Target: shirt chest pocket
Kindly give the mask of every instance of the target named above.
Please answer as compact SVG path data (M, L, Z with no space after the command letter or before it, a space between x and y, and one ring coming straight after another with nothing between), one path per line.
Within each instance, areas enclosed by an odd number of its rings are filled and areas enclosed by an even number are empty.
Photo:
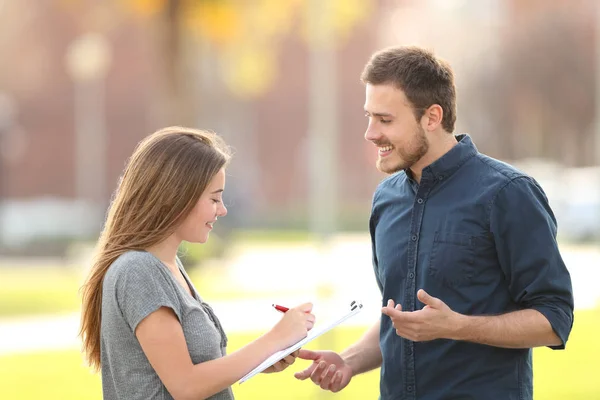
M437 280L445 286L450 287L459 287L470 283L474 277L476 272L475 267L475 238L471 235L460 233L442 231L435 233L428 271L428 275L432 278Z

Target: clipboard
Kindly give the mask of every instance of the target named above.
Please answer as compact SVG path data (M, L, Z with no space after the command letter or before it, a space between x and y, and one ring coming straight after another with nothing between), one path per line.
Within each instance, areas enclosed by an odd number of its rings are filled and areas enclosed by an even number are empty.
M358 313L362 310L363 305L354 301L350 305L350 310L344 315L326 325L315 327L309 331L306 337L293 345L285 349L279 351L268 358L239 380L239 384L240 384L246 381L295 351L299 349L306 344L322 335Z

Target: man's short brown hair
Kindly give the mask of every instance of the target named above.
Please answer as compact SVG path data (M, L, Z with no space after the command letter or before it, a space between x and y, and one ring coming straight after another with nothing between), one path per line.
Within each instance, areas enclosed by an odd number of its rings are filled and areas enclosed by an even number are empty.
M361 77L362 83L375 85L384 84L392 84L397 88L403 91L413 107L416 120L420 119L427 108L434 104L440 105L443 110L442 126L449 133L453 132L456 119L456 92L453 73L448 63L434 56L432 52L418 47L409 46L387 48L374 53L362 72Z

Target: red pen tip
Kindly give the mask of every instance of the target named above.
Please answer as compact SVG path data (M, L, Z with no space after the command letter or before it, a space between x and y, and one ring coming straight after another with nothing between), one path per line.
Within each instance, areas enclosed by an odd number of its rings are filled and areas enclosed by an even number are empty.
M289 309L287 307L279 306L281 305L272 304L273 307L277 310L284 313L288 311Z

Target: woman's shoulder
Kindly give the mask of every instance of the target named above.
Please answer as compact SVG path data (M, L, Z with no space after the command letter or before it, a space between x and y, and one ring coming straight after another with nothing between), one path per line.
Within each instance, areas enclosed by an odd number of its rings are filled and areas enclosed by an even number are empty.
M130 277L135 278L140 278L144 276L153 275L160 273L158 268L155 268L157 262L153 255L145 251L133 250L129 250L120 255L111 265L106 273L105 280L117 280Z

